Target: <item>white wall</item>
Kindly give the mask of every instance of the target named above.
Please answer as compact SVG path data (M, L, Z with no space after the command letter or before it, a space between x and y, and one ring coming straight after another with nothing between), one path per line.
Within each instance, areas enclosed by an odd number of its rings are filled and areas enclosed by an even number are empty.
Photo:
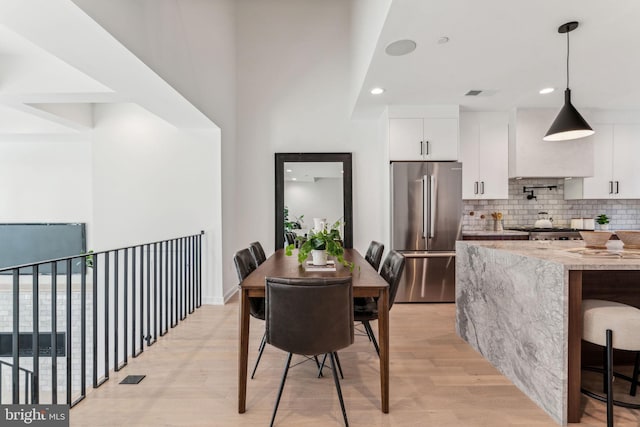
M73 0L80 7L221 128L222 144L220 148L223 157L210 158L205 168L214 170L221 174L224 187L199 187L206 193L219 195L216 202L220 224L215 227L215 240L209 243L215 247L216 258L212 267L216 275L214 285L219 292L227 297L236 290L237 279L232 260L233 254L237 249L234 237L236 225L236 190L235 186L236 126L236 9L235 0L111 0Z
M384 239L383 177L388 173L384 166L384 147L377 121L350 121L350 3L342 0L317 1L313 0L285 0L279 1L247 0L238 3L237 60L238 143L237 182L241 206L238 210L238 224L255 224L251 227L238 227L237 232L237 248L259 239L268 250L274 248L274 152L353 152L354 247L364 252L371 239Z
M299 181L286 181L284 188L284 196L285 204L289 209L289 219L291 220L304 214L304 219L303 229L311 229L314 225L313 218L325 218L329 226L338 220L344 221L343 214L343 180L340 178L321 178L313 182Z
M213 242L219 241L220 237L217 228L220 221L218 202L220 195L215 189L220 187L219 133L212 131L199 134L178 129L157 118L134 104L104 104L96 107L94 112L93 151L93 183L92 192L94 197L93 236L93 250L104 250L198 233L203 229L207 234L204 251L205 265L210 266L220 255ZM203 300L208 303L223 301L220 286L214 287L214 271L206 270L203 286Z
M350 109L354 108L371 62L377 43L385 21L387 17L392 0L351 0L351 78L350 101Z
M92 214L92 199L91 195L92 181L91 163L92 155L89 134L74 136L57 136L35 135L19 136L4 135L0 141L0 222L90 222Z

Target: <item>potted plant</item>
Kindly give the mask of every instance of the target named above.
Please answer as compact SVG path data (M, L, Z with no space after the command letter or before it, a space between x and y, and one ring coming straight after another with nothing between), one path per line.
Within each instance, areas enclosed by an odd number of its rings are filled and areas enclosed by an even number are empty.
M609 226L609 217L605 214L601 214L596 218L596 222L599 224L599 228L602 230L608 230Z
M341 242L341 238L339 230L340 221L336 221L329 229L324 228L318 231L311 230L307 238L303 242L298 249L298 263L303 264L311 253L314 265L327 265L327 255L334 256L339 263L353 270L354 264L344 259L344 249ZM291 244L286 247L285 252L287 256L291 256L295 245Z
M303 219L304 215L300 215L300 216L295 218L295 220L291 221L289 221L289 210L287 206L285 206L284 211L284 227L285 231L291 231L295 229L302 229L302 223L304 222Z

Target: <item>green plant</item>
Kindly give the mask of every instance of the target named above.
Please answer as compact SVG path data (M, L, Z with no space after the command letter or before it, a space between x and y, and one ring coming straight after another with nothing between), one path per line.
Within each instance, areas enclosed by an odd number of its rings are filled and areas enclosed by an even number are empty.
M596 219L596 221L597 223L602 225L604 224L608 224L609 222L609 217L605 214L600 214Z
M295 218L295 220L291 221L289 219L289 211L287 206L285 206L284 209L284 227L285 231L290 231L294 229L301 229L302 227L303 219L304 215L300 215L300 216Z
M344 249L341 243L341 238L339 228L342 222L336 221L329 230L325 229L317 232L310 231L306 240L303 241L298 249L298 262L301 264L305 262L312 250L326 250L328 254L335 257L338 262L353 271L354 263L344 260ZM287 256L291 256L295 245L291 244L284 249ZM298 237L299 240L303 240Z

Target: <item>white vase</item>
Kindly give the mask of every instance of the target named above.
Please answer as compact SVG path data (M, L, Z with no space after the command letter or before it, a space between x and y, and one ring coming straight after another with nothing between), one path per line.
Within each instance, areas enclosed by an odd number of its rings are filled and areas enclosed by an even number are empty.
M599 226L600 230L609 230L609 224L600 224Z
M314 223L314 227L313 229L314 233L317 233L324 230L326 226L326 218L313 218Z
M312 250L311 255L312 253L312 261L314 265L321 266L327 265L327 251L325 250Z

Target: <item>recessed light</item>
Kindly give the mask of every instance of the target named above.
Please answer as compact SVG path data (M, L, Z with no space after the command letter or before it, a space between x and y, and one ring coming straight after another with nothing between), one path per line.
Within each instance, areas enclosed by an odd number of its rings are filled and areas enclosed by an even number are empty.
M445 44L449 42L450 41L449 37L443 36L444 37L440 37L437 41L438 44Z
M287 169L286 172L290 173L293 171L291 169Z
M370 93L374 95L379 95L383 93L384 93L385 89L378 87L374 87L376 88L371 89Z
M403 40L398 40L389 44L385 49L386 53L391 56L400 56L408 54L412 52L416 49L416 42L412 40L405 39Z
M295 181L298 179L294 177L293 176L292 180Z
M555 89L551 87L546 87L548 88L544 88L539 91L540 94L548 94L554 92Z

